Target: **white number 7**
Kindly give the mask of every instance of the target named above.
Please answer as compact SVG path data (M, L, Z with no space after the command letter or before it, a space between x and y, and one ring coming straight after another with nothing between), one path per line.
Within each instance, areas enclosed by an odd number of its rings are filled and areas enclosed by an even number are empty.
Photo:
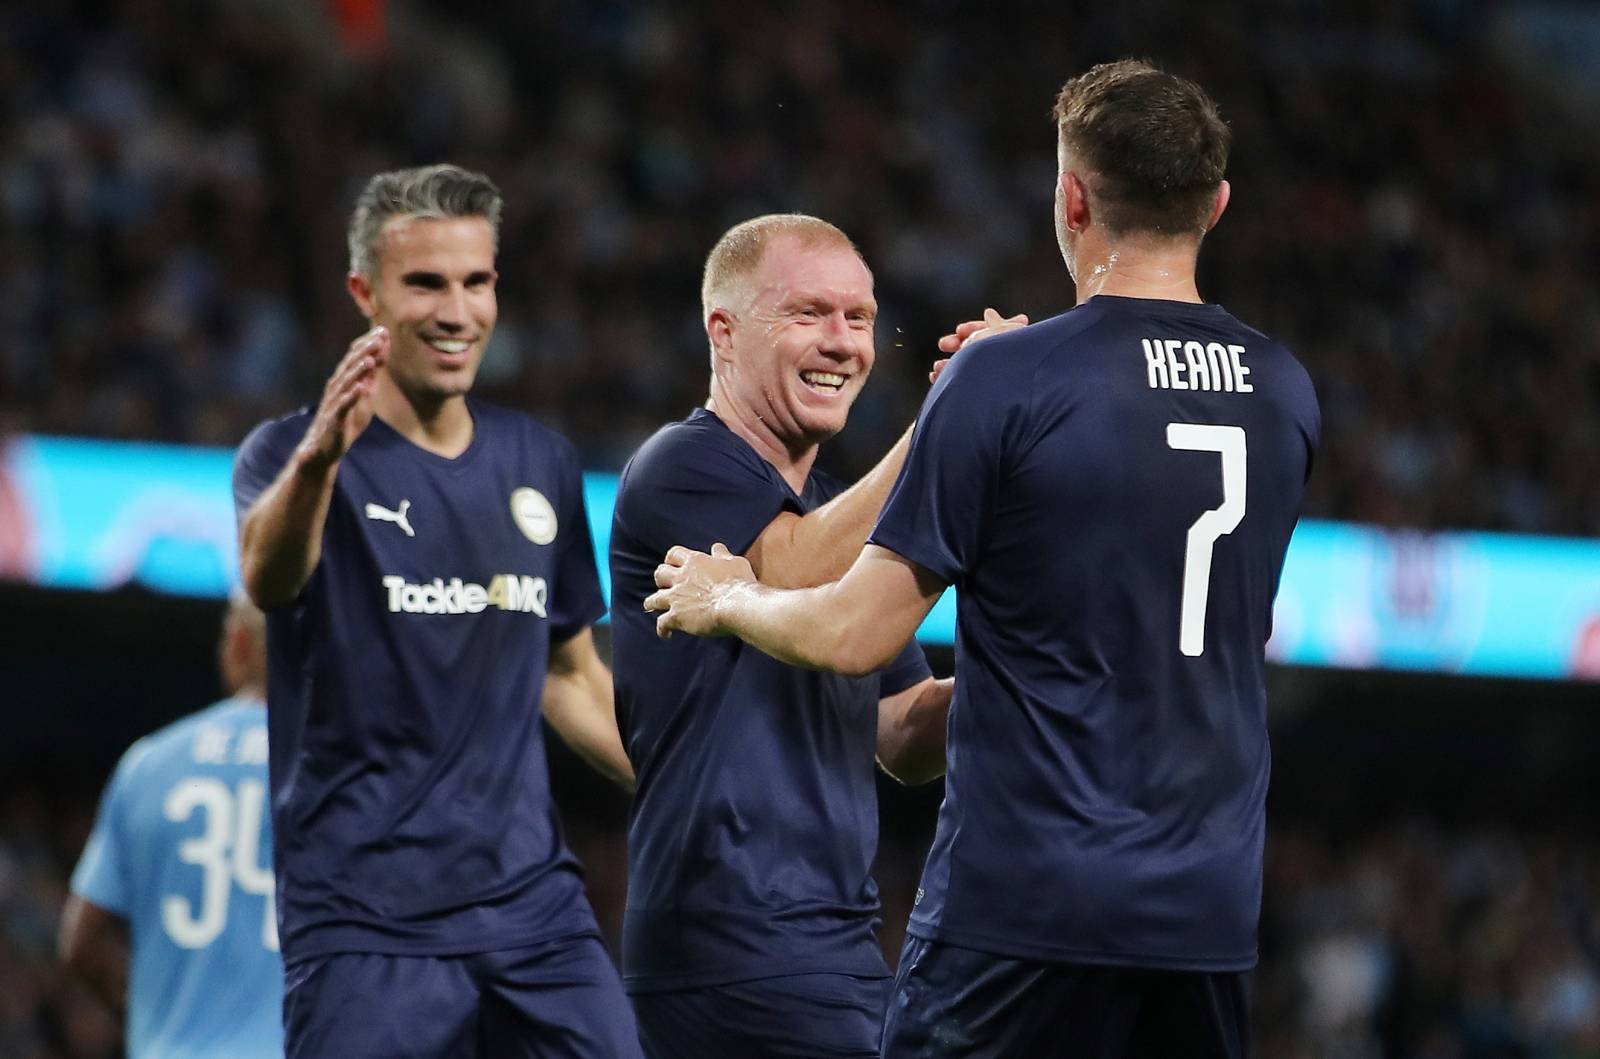
M1213 548L1216 539L1233 531L1245 515L1247 453L1245 431L1238 426L1168 423L1167 444L1172 449L1217 452L1221 457L1223 493L1222 506L1202 513L1188 530L1181 604L1179 647L1184 655L1194 657L1202 655Z

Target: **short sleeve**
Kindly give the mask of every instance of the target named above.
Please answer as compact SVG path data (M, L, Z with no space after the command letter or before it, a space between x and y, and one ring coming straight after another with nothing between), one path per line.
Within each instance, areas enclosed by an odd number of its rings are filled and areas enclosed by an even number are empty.
M617 519L629 537L658 560L675 544L706 552L718 541L737 554L745 553L775 517L786 510L799 510L794 496L758 454L737 452L733 444L720 445L690 425L673 426L650 440L631 463L619 489Z
M919 684L933 675L920 644L913 638L891 663L879 672L879 698L886 698Z
M1014 373L995 361L1006 336L1001 335L957 356L937 381L918 416L909 453L869 541L914 562L951 584L958 583L977 561L994 512L1006 432L1014 416L1004 395L1003 381Z
M136 760L143 755L144 744L137 743L124 754L102 796L93 828L70 880L71 892L96 906L125 917L130 914L135 890L127 838L125 817L129 810L131 778Z
M552 642L564 642L599 620L607 611L598 575L591 531L583 496L582 476L575 452L564 441L559 449L561 464L560 479L561 509L558 515L558 533L554 545L559 549L554 565L554 583L548 614Z
M236 518L241 523L250 508L285 466L304 433L304 425L289 418L260 423L242 442L235 456L232 479Z

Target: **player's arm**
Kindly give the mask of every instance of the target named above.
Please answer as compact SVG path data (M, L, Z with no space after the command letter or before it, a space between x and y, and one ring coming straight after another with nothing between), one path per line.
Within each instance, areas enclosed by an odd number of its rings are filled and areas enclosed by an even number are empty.
M634 774L622 744L615 715L612 674L596 652L592 631L587 628L564 641L552 645L542 699L544 715L566 744L599 772L630 790L634 787Z
M954 678L940 679L929 677L915 685L880 700L877 739L877 760L886 773L904 785L910 786L930 782L945 773L945 742L946 722L954 688Z
M63 910L58 936L58 953L65 966L88 983L95 993L105 1001L121 1020L125 1015L130 949L126 920L76 894L69 894Z
M262 492L240 522L240 570L242 582L253 601L264 608L288 604L302 591L320 559L321 542L340 459L372 419L377 373L388 357L389 334L380 326L369 331L354 342L329 379L310 427L274 481Z
M908 428L874 468L840 495L803 516L793 512L782 512L770 522L744 554L760 582L778 588L801 588L826 584L843 576L862 549L908 453L913 429ZM940 351L953 354L967 344L1029 323L1026 315L1003 318L991 307L981 320L964 322L938 342ZM929 379L934 380L949 360L937 361Z
M863 546L908 453L912 431L908 428L874 468L841 494L803 516L785 510L773 519L744 553L759 581L776 588L800 588L823 584L841 578Z
M662 612L657 622L657 633L665 638L678 630L701 636L734 635L787 664L861 677L887 665L911 638L946 586L937 576L892 551L873 544L865 547L841 580L813 588L781 591L756 581L750 564L718 543L709 555L676 545L656 571L657 591L645 600L645 610Z

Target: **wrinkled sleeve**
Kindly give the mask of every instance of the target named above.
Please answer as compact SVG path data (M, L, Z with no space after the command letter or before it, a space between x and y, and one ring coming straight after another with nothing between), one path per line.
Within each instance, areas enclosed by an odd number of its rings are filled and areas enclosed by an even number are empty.
M250 508L283 469L303 433L284 420L273 420L258 425L242 442L235 456L232 479L236 520L241 523Z
M986 370L989 350L979 346L968 356L957 356L933 387L919 414L909 452L869 541L895 552L952 584L958 584L978 559L993 518L1008 424L1012 418L996 383L999 372Z
M933 675L920 644L913 638L887 667L879 671L879 698L886 698L919 684Z
M662 557L675 544L706 552L719 541L736 554L744 554L773 519L786 510L799 511L791 496L778 486L755 453L744 454L694 438L658 437L631 464L619 497L618 519L635 541Z

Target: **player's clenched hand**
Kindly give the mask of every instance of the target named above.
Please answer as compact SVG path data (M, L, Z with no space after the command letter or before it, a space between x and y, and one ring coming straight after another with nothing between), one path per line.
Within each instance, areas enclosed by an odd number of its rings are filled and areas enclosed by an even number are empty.
M1009 317L1002 317L994 308L986 308L982 320L967 321L958 325L953 332L940 338L937 346L943 352L953 355L971 342L1025 326L1030 322L1026 314L1019 314ZM935 381L949 363L950 357L936 361L929 376L930 383Z
M714 636L726 633L718 623L717 602L741 585L755 582L752 566L744 557L733 555L725 545L717 542L709 555L680 546L672 547L655 572L655 582L659 590L644 600L644 610L661 613L657 620L657 634L665 640L674 631L679 630L698 636Z
M330 376L312 422L300 446L303 459L309 463L325 466L339 460L373 418L373 394L376 387L378 369L387 361L390 338L387 328L376 326L355 340Z

